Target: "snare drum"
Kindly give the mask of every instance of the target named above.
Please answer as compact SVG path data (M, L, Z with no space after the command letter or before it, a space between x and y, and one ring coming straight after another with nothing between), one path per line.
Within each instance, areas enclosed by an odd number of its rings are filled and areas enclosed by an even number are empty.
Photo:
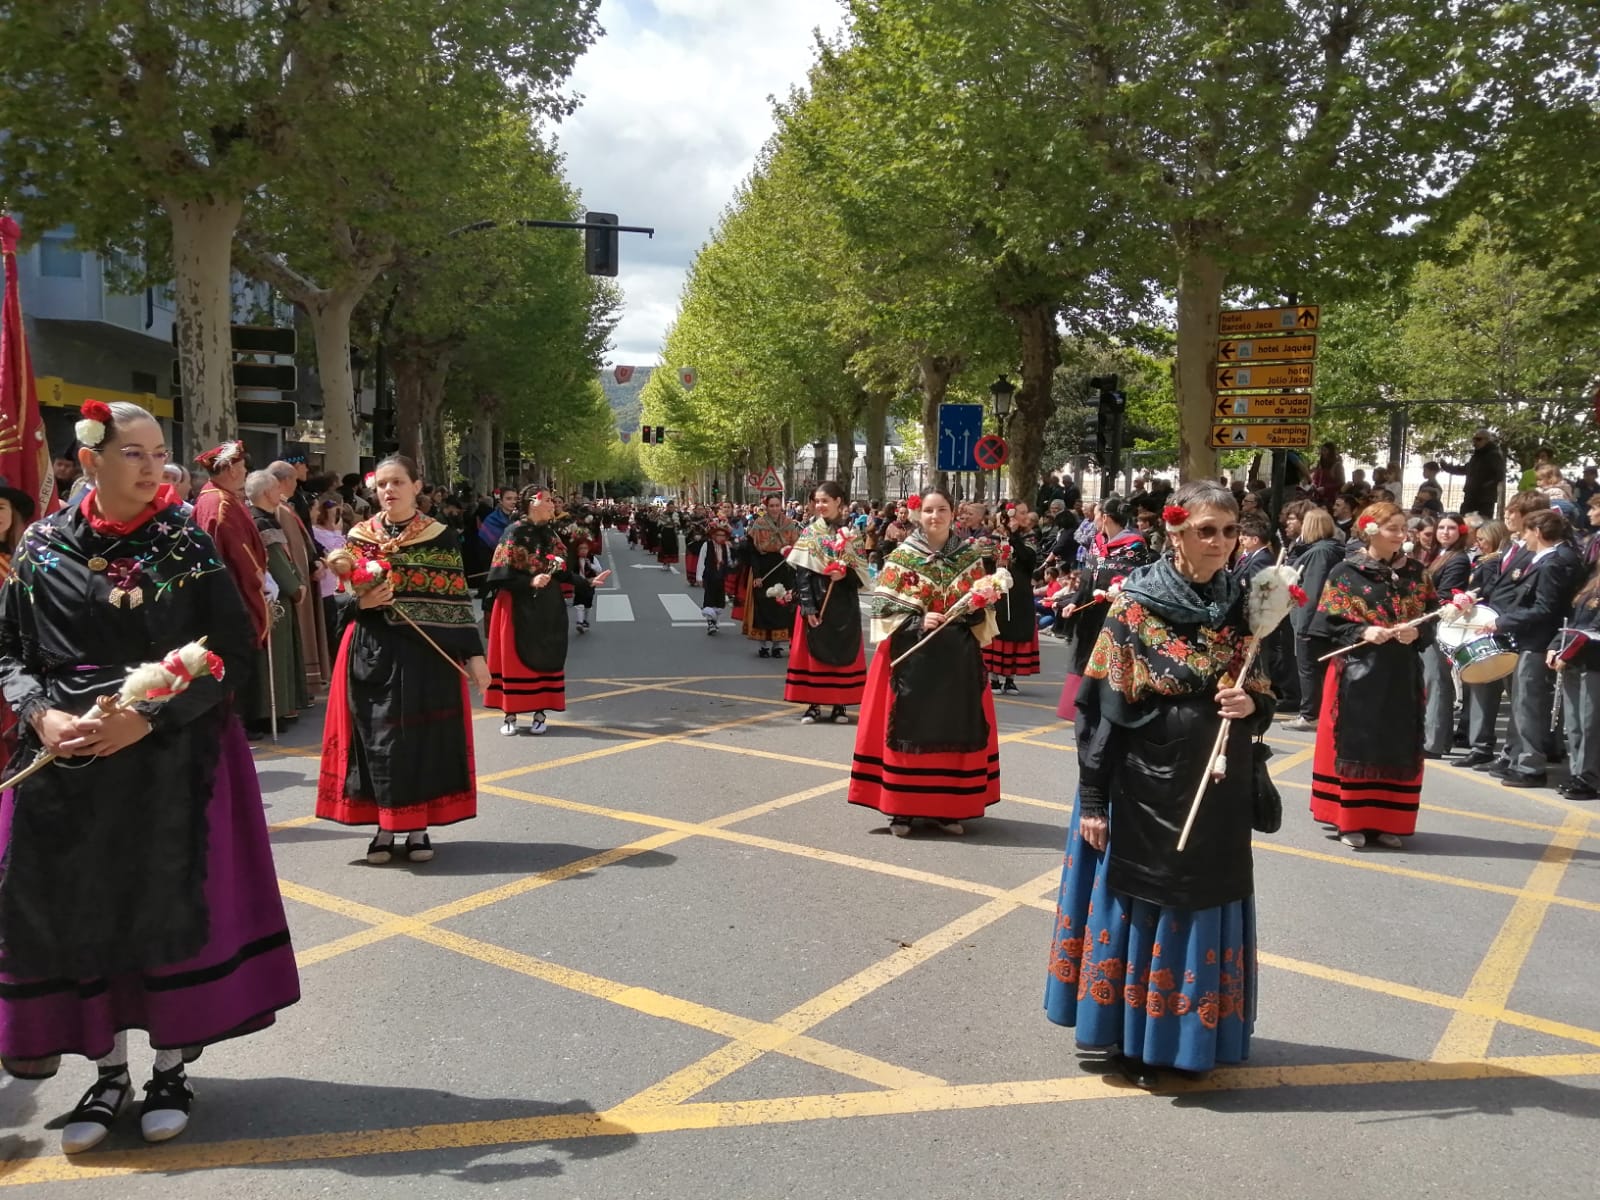
M1465 616L1457 614L1441 619L1437 638L1464 684L1480 684L1501 679L1512 673L1516 666L1517 655L1509 639L1499 635L1486 633L1484 627L1497 619L1498 613L1488 605L1478 604Z

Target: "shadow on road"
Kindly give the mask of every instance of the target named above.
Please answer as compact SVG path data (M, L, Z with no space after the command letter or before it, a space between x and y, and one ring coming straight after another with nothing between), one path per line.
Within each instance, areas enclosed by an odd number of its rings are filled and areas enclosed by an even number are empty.
M1431 832L1424 827L1406 843L1406 851L1423 857L1480 858L1498 858L1525 861L1531 863L1540 861L1547 850L1544 842L1517 842L1453 833ZM1590 850L1576 849L1570 852L1574 860L1600 861L1600 853Z
M400 855L389 865L374 870L402 869L425 875L452 876L525 876L551 870L604 852L611 847L596 848L559 843L490 841L451 841L441 836L436 843L437 856L432 862L413 864ZM652 868L669 866L677 862L677 856L657 851L649 851L618 860L610 866ZM574 879L582 879L594 872L585 872ZM365 866L364 859L356 861Z

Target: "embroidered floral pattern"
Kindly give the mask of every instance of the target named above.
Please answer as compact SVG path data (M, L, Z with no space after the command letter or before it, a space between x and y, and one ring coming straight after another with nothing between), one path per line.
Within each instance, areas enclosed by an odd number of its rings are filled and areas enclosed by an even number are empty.
M1085 676L1103 679L1131 705L1156 696L1181 696L1208 690L1214 681L1235 678L1243 664L1248 638L1230 622L1217 630L1202 626L1181 630L1168 624L1126 593L1112 601L1106 620L1089 658ZM1248 691L1269 694L1271 681L1257 665L1245 685Z

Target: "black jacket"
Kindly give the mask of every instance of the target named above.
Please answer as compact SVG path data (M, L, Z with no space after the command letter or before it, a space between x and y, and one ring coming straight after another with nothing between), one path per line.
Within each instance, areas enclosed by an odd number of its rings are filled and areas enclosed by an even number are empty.
M1487 517L1493 517L1500 487L1505 477L1505 459L1499 448L1492 443L1475 448L1465 466L1442 465L1442 470L1451 474L1465 475L1462 506L1463 512L1477 512Z
M1291 621L1296 634L1304 635L1316 608L1330 569L1345 558L1345 546L1337 538L1329 537L1318 540L1304 548L1296 560L1296 564L1301 570L1300 586L1307 596L1306 604L1291 610Z
M1519 651L1546 649L1569 613L1582 573L1582 563L1570 547L1561 545L1534 561L1532 553L1519 563L1515 561L1495 591L1496 631L1511 638Z

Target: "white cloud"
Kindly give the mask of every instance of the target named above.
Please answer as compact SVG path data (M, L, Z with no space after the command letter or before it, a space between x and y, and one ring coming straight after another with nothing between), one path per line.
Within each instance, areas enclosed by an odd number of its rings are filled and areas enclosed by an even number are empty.
M585 99L577 113L557 130L569 177L591 209L616 212L624 224L656 227L656 236L622 235L620 279L627 306L614 339L613 362L647 365L659 361L660 344L676 312L685 273L774 127L769 99L804 81L813 59L813 30L835 34L845 17L839 0L603 0L599 17L607 34L580 60L570 86Z

